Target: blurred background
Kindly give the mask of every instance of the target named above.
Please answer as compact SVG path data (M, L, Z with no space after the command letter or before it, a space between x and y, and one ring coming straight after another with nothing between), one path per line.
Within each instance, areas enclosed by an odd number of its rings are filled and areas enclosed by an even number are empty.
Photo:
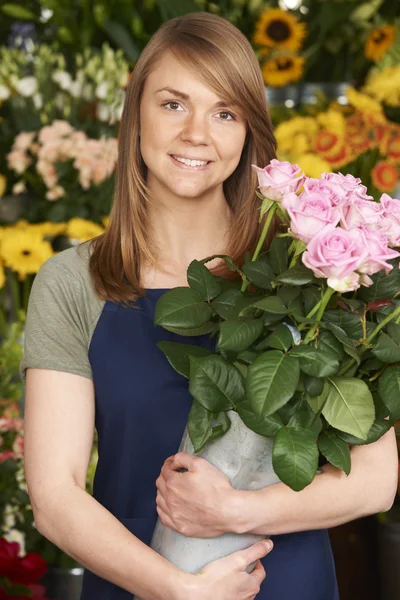
M286 0L266 2L259 0L222 0L218 3L201 0L27 0L0 4L0 598L27 598L55 600L79 600L83 568L40 535L35 527L23 472L23 388L17 372L22 353L25 315L32 282L40 266L55 253L100 234L107 226L113 191L119 121L128 82L138 56L154 32L165 20L191 12L206 11L226 17L248 37L260 62L278 143L278 158L298 163L307 175L317 177L330 170L359 176L377 201L384 191L400 199L400 0ZM342 600L400 600L400 497L389 512L358 520L330 530ZM26 586L11 586L7 574L15 554L19 557L19 573ZM86 489L90 494L97 460L97 440L95 436Z

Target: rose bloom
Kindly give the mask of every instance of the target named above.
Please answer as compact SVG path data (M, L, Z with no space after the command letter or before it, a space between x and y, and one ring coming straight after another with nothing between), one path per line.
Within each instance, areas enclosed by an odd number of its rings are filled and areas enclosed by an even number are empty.
M0 418L0 431L4 432L13 431L19 431L23 429L23 427L24 423L22 419L18 418L11 418L4 417Z
M347 203L347 193L345 188L333 181L323 179L307 178L304 184L304 192L312 193L313 192L321 194L329 198L330 202L333 207L336 207Z
M1 464L7 460L9 459L13 459L14 457L14 455L12 451L6 450L2 452L0 452L0 464Z
M352 197L347 204L341 207L341 211L342 215L341 220L341 226L345 229L349 230L359 225L359 224L368 225L376 228L379 227L383 214L383 210L381 205L374 201L361 199L357 197Z
M384 269L387 276L393 266L386 261L399 257L400 253L388 247L388 237L380 231L363 225L358 227L353 229L348 233L355 239L359 239L360 243L364 245L368 252L368 256L358 268L358 272L368 275L372 275Z
M400 247L400 199L394 199L385 193L380 197L380 202L383 212L382 218L380 222L380 229L388 236L390 245L396 247Z
M347 197L355 196L361 199L372 199L372 196L367 195L367 190L366 186L362 185L360 178L356 178L350 174L343 175L342 173L323 173L321 177L337 187L337 193L342 193L344 192ZM342 192L338 191L342 189Z
M23 174L32 161L28 155L24 151L20 150L12 150L7 156L8 167L12 170L19 174Z
M35 132L22 132L16 136L14 141L13 146L14 149L24 151L28 149L33 140L35 136Z
M351 291L359 287L359 278L358 274L352 275L363 263L368 256L368 252L365 248L360 238L354 237L347 231L328 223L309 243L306 250L303 254L302 259L305 266L313 271L316 277L328 279L328 285L338 291ZM345 282L341 281L347 278Z
M255 165L251 165L257 174L260 191L266 197L272 200L279 202L283 199L284 194L291 192L297 192L303 183L305 175L301 175L301 170L299 166L288 162L282 162L276 159L272 159L268 165L262 169Z
M313 192L310 193L304 192L299 196L293 192L285 195L281 205L287 210L291 220L290 229L295 237L306 243L307 243L320 231L328 224L337 225L340 218L339 210L331 205L329 197L321 193Z

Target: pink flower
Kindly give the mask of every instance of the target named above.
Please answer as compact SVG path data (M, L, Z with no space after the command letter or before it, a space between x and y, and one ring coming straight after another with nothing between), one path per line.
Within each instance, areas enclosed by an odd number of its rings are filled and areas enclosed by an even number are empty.
M287 211L291 219L290 228L295 237L306 243L307 243L320 231L328 224L337 225L340 218L340 214L337 208L332 207L329 197L321 193L315 192L308 193L304 192L299 196L293 192L285 195L283 200L282 205Z
M321 194L329 198L330 202L333 207L336 207L347 203L347 193L345 188L341 185L335 182L325 179L307 178L304 184L304 191L309 193L314 192Z
M18 150L25 151L28 149L32 142L35 136L35 132L22 132L16 136L13 145L13 149Z
M23 423L24 425L23 419L17 418L13 418L4 417L0 418L0 431L4 432L13 431L21 431L23 428Z
M9 459L13 459L14 457L14 456L13 452L9 450L4 450L6 451L0 452L0 464L2 464L4 462Z
M348 231L338 228L331 224L329 224L316 235L312 238L303 254L302 259L305 266L312 270L317 277L328 279L328 285L334 289L339 291L344 285L347 291L351 291L359 287L359 276L352 275L361 265L368 256L368 252L364 247L360 239L352 236Z
M341 221L341 226L345 229L349 230L359 225L359 224L368 225L374 227L379 227L383 212L381 205L374 201L361 199L355 196L349 199L348 204L341 207L342 216Z
M349 174L344 175L340 173L322 173L322 179L329 181L336 186L337 186L338 190L342 190L342 194L344 191L347 198L356 196L360 199L372 199L372 196L367 195L367 190L366 186L362 185L360 178L355 178L353 175Z
M383 210L383 217L380 223L380 229L388 236L390 245L396 247L400 247L400 199L392 199L388 194L384 193L380 199L380 204Z
M19 174L22 174L32 162L31 158L23 151L18 149L14 149L7 155L8 167L12 170Z
M12 450L14 454L14 458L18 459L19 458L23 458L24 452L24 438L22 435L18 435L15 439L12 448Z
M357 269L360 274L372 275L384 269L387 276L393 266L386 261L399 257L400 253L388 247L388 237L383 233L377 230L361 224L360 226L348 232L354 239L358 239L361 244L367 249L368 255L362 264Z
M262 169L255 165L251 165L257 174L260 190L263 195L268 198L275 201L280 202L285 194L292 192L297 192L303 183L305 176L301 175L301 170L298 165L294 165L288 162L282 162L276 159L272 159L268 165Z

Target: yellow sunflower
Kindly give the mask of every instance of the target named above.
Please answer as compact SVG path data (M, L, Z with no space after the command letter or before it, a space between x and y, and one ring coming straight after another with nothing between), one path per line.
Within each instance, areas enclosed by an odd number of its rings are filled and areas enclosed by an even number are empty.
M396 107L400 106L400 66L387 67L382 71L373 73L368 76L366 84L363 89L368 94L376 100L374 101L383 102L388 105Z
M370 96L364 93L359 92L352 87L350 85L346 90L346 94L348 102L358 110L364 112L368 113L372 113L383 114L383 109L380 103Z
M5 273L4 268L2 264L0 264L0 289L3 288L6 281Z
M268 9L262 12L257 23L253 39L253 43L263 46L294 51L299 49L306 34L306 25L300 22L296 16L286 11L276 8L272 9Z
M296 158L296 164L298 164L306 176L314 178L320 178L323 172L331 172L332 170L330 164L319 156L315 154L311 153L306 153Z
M46 241L44 241L42 235L38 232L28 229L15 228L8 228L6 233L2 237L0 248L0 253L5 265L18 273L20 280L25 279L27 274L35 274L44 262L48 260L54 253L50 244Z
M342 113L335 110L328 110L328 111L321 113L317 115L317 120L320 125L325 129L335 131L342 139L345 135L346 129L346 122L345 118Z
M392 45L396 36L396 30L394 26L388 25L375 28L370 32L365 45L365 56L370 60L375 62L379 61L386 52Z
M392 164L385 161L379 161L374 167L371 172L371 179L374 186L378 189L383 192L392 192L396 187L398 183L399 179L399 174L398 170L395 165Z
M61 223L48 222L41 222L43 223L31 224L30 227L31 229L41 233L42 237L53 237L64 234L66 233L67 225L65 222Z
M75 239L81 242L87 241L104 233L104 229L99 225L89 220L84 219L80 218L72 218L67 224L66 235L71 239Z
M109 216L104 216L102 219L102 223L105 229L106 228L109 226L110 218Z
M262 72L265 84L274 87L280 87L296 81L302 78L305 59L299 56L284 55L265 61L262 66Z

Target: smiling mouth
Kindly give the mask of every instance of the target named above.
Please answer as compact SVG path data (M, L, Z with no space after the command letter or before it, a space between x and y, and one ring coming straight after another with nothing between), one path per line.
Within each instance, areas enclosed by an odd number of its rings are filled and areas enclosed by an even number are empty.
M175 155L170 155L173 159L183 165L185 165L189 167L204 167L208 165L211 161L204 160L200 159L191 159Z

